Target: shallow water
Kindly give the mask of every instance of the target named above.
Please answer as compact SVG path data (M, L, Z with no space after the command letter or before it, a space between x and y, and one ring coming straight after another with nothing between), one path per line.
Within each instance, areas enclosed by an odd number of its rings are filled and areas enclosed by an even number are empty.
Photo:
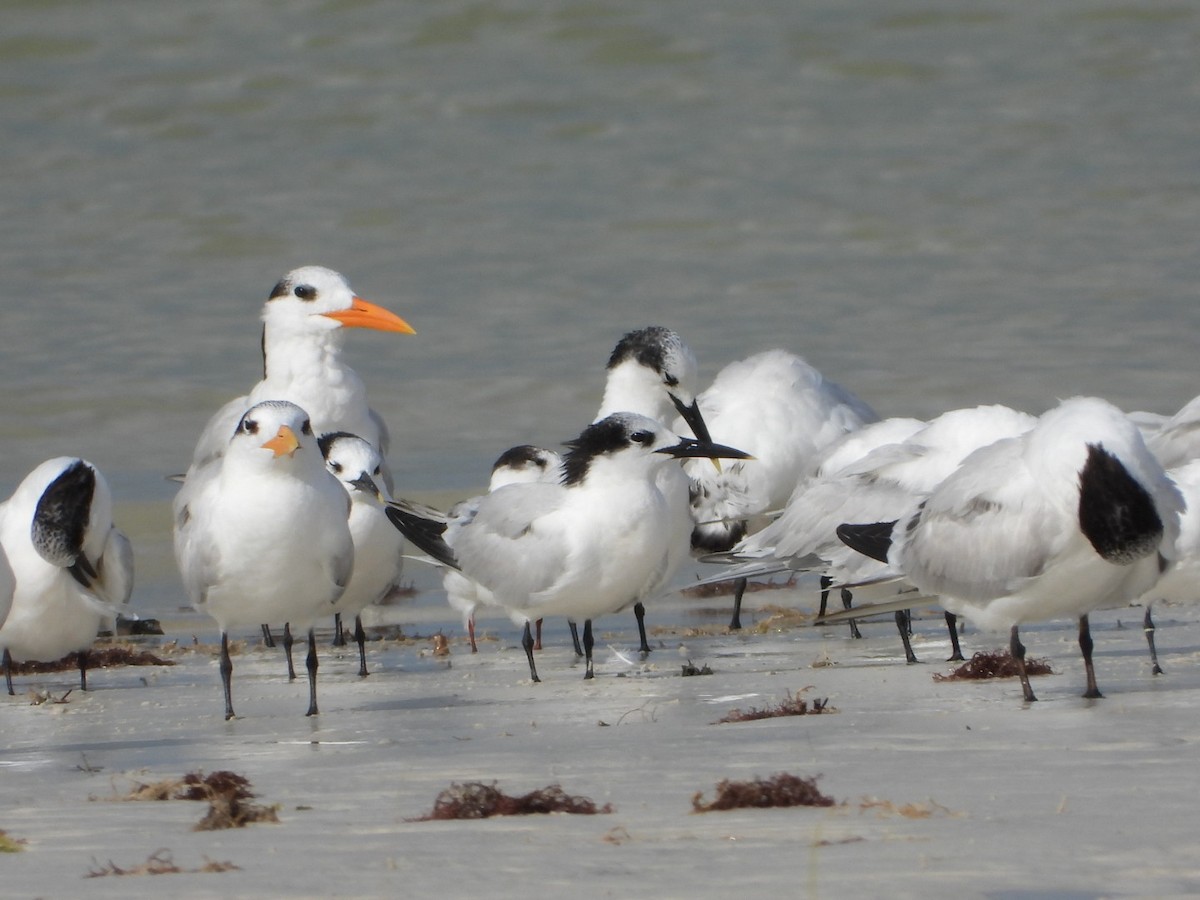
M1200 9L1171 3L997 4L676 0L445 2L104 3L9 2L0 49L4 217L0 217L0 260L4 273L0 486L6 491L45 456L84 454L109 474L138 551L137 607L174 608L182 598L170 553L167 474L182 470L207 414L258 378L257 311L280 274L300 264L321 263L346 272L359 292L409 318L418 337L352 334L349 353L394 432L393 468L401 491L464 493L480 486L496 453L515 442L555 443L577 432L599 402L600 368L620 333L651 322L677 327L697 351L706 379L729 360L776 345L797 351L886 414L929 415L956 405L1002 401L1036 413L1071 393L1099 393L1128 408L1171 411L1194 395L1200 132Z

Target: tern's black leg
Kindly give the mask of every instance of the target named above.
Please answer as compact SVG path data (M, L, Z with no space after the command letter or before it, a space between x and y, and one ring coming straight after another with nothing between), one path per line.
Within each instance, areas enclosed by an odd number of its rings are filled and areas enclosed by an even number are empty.
M275 648L275 642L271 632L269 624L263 623L261 626L263 637L264 645L269 648Z
M1018 626L1014 625L1011 629L1010 638L1010 652L1017 665L1020 679L1024 694L1025 702L1035 702L1037 699L1031 688L1025 666L1025 657L1026 649L1019 639Z
M742 627L740 616L743 597L748 584L748 578L739 578L735 580L734 589L734 605L732 617L729 627L732 630L740 630ZM824 613L824 601L823 599L821 612ZM827 592L823 595L827 598Z
M913 664L920 663L914 652L911 643L910 618L907 610L897 610L895 613L895 619L905 651L907 664Z
M8 695L15 696L12 679L12 675L13 661L9 649L6 647L3 652L3 663L5 671L5 678Z
M89 651L85 649L78 652L78 667L80 675L80 687L81 691L87 691L87 667L89 659Z
M289 682L296 679L296 673L294 668L292 652L294 641L290 628L290 623L285 623L283 637L282 641L286 656Z
M1097 687L1092 658L1093 642L1090 632L1089 620L1087 615L1082 615L1079 620L1079 645L1084 659L1087 685L1086 690L1082 697L1090 699L1098 699L1104 697Z
M526 653L532 681L536 683L540 681L537 674L533 653L534 641L530 624L527 620L524 627L522 644Z
M229 653L228 633L222 632L221 637L221 648L219 664L225 701L225 719L229 720L235 716L232 704L231 695L231 678L233 666Z
M542 651L542 630L543 620L539 617L534 624L535 634L533 646L533 650L538 651Z
M957 616L950 612L946 611L944 615L950 638L952 649L952 656L946 661L964 661L964 659L959 640L957 624Z
M651 649L648 643L645 625L645 606L639 601L634 604L634 609L640 640L640 653L645 654L651 653ZM585 623L585 630L588 626Z
M841 598L844 609L850 609L852 606L853 596L850 590L843 588L841 591ZM856 620L852 619L848 621L852 639L861 639L862 635L857 625Z
M819 619L824 617L827 611L827 606L830 590L833 583L833 577L823 574L820 578L820 600L818 614L817 618Z
M367 668L365 650L365 632L361 620L361 616L356 615L354 637L359 649L360 661L360 666L359 677L367 677L369 673Z
M583 633L583 646L586 660L584 680L594 678L593 661L593 650L594 644L592 632L592 623L590 619L586 619L584 624Z
M583 657L584 653L580 642L577 624L573 620L568 620L568 622L572 638L574 651L577 658Z
M1156 628L1152 618L1152 603L1147 603L1143 623L1143 627L1149 649L1152 665L1152 675L1164 674L1164 671L1159 664L1154 637Z
M310 704L305 716L313 716L318 714L316 687L316 680L318 668L318 662L314 629L310 628L307 635L308 643L308 650L306 661L310 693Z
M332 642L332 646L337 647L345 646L346 642L344 631L343 633L341 614L335 612L334 629L334 637Z

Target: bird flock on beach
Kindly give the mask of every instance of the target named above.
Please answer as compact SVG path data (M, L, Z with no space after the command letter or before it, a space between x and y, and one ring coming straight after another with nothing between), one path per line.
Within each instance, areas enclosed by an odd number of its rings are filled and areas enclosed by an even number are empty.
M352 617L362 677L369 675L362 612L399 594L405 558L439 567L449 604L460 613L474 653L476 612L498 607L519 627L533 682L543 617L566 618L587 679L593 678L593 620L629 609L636 616L642 653L648 653L645 610L674 589L680 567L695 557L714 565L712 581L734 580L734 630L748 579L779 573L811 573L820 579L818 623L834 624L892 612L909 662L917 662L909 637L911 608L941 606L954 658L961 659L960 616L982 629L1007 631L1026 703L1036 700L1025 671L1020 625L1050 619L1077 620L1088 697L1101 697L1093 667L1089 612L1141 604L1153 671L1160 674L1150 607L1155 600L1194 600L1200 544L1200 397L1172 416L1124 412L1100 397L1069 397L1038 417L997 405L952 410L928 421L879 417L869 405L791 352L775 348L729 364L701 391L696 358L679 333L659 325L632 330L619 338L608 359L600 408L561 452L522 443L498 455L487 492L444 511L400 497L387 464L389 432L343 352L348 328L415 334L405 319L356 295L342 274L310 265L288 273L272 290L262 310L262 381L215 412L203 429L173 504L174 551L188 600L217 623L225 719L235 717L229 639L235 629L260 628L268 645L280 634L292 678L293 629L307 637L308 715L318 714L316 621L333 616L339 643ZM88 653L100 629L119 615L133 591L132 547L113 521L113 498L103 475L87 460L63 456L41 463L0 506L0 646L10 696L14 661L53 661L78 652L81 687L86 690Z

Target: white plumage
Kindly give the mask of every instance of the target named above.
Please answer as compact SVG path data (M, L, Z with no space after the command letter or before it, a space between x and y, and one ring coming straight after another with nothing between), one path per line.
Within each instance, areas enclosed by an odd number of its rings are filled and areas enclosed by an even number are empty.
M360 614L366 607L383 601L400 587L403 564L403 539L384 514L387 490L382 481L382 459L378 451L362 438L342 431L320 436L319 443L328 469L344 487L351 501L349 524L354 546L354 567L349 583L333 607L336 619L335 629L340 633L342 616L353 615L355 619L355 635L360 657L360 677L368 674L365 653L365 637Z
M841 436L877 419L876 414L853 394L823 376L801 358L784 350L768 350L724 367L708 389L696 397L697 367L694 355L678 334L660 326L628 332L615 347L609 362L605 393L599 416L621 409L642 413L681 433L689 429L698 439L713 440L745 450L753 459L716 467L702 459L685 462L682 475L673 468L664 470L660 477L676 483L688 482L689 508L672 508L671 528L691 531L691 547L726 551L747 531L747 520L782 506L803 474L810 471L820 453ZM649 651L640 610L636 609L643 651ZM740 628L739 591L731 627ZM677 487L668 487L667 497L682 497ZM688 557L684 551L673 571Z
M836 441L879 418L868 405L794 354L776 348L727 365L696 399L712 440L744 448L754 460L735 462L718 469L701 461L690 461L683 466L693 482L693 513L697 526L693 542L699 549L726 550L746 533L746 519L783 507L802 477L811 473L823 453Z
M569 446L562 484L531 483L507 485L483 497L473 518L445 522L407 515L403 509L389 509L389 515L410 539L491 591L497 601L525 625L525 644L532 677L537 681L529 622L549 614L584 620L585 677L591 678L591 618L619 610L652 594L671 577L673 561L681 557L675 544L688 538L667 527L672 504L661 488L660 470L683 456L744 456L739 451L676 436L650 417L618 412L590 426Z
M1142 414L1141 424L1147 445L1165 468L1175 469L1200 456L1200 395L1187 403L1174 415L1152 421L1147 414Z
M747 564L735 571L746 577L799 568L824 572L828 583L858 583L884 578L889 572L887 565L850 549L837 538L837 527L843 522L888 521L903 515L955 470L968 454L983 445L1030 430L1036 418L1003 406L982 406L949 411L924 424L912 419L887 420L867 425L831 446L811 476L800 481L781 515L763 530L744 539L727 557ZM898 620L908 662L917 662L908 637L908 620ZM952 659L962 658L951 620ZM843 589L843 603L849 605L850 593ZM823 593L820 615L825 613Z
M4 650L8 691L13 694L10 660L56 661L71 652L80 651L81 687L86 690L86 652L93 644L102 621L114 619L118 606L127 603L133 587L133 550L126 536L114 524L111 492L105 478L90 462L72 457L57 457L40 464L21 483L11 497L0 506L0 540L8 569L14 584L9 612L0 629L0 645ZM6 579L0 573L0 597Z
M539 482L556 483L562 478L561 457L554 451L529 445L521 445L508 450L497 459L493 466L488 489L489 493L511 484ZM498 606L492 592L466 576L457 569L447 568L443 577L443 584L449 605L459 612L468 635L472 653L477 652L475 633L475 615L480 606ZM468 520L476 514L484 496L480 495L455 505L448 513L448 520Z
M222 671L226 697L226 719L233 716L229 684L228 630L275 620L305 626L318 617L331 614L350 579L354 562L354 546L348 523L350 500L339 482L326 469L305 411L289 402L265 401L247 409L219 459L189 476L174 502L175 552L185 588L195 608L215 618L222 634ZM317 713L315 689L315 642L309 629L310 715Z
M1168 475L1183 496L1186 507L1180 516L1180 525L1173 552L1174 561L1155 585L1142 596L1140 601L1145 607L1144 628L1150 652L1153 674L1160 674L1164 671L1159 664L1154 638L1155 630L1152 614L1152 605L1160 600L1172 603L1195 604L1200 598L1200 459L1194 459L1168 471Z
M191 468L201 467L223 451L244 411L263 400L287 400L307 411L318 434L341 430L360 436L386 456L389 438L383 420L368 406L363 381L342 357L346 328L362 328L408 334L415 333L405 320L387 310L358 298L342 274L320 266L307 266L291 271L276 285L262 310L262 347L264 376L247 395L230 400L209 420L196 445Z
M1017 634L1021 623L1064 617L1080 617L1080 643L1088 676L1087 696L1099 696L1093 672L1087 614L1092 610L1119 605L1139 597L1156 582L1175 552L1184 500L1144 442L1135 424L1113 405L1096 398L1071 398L1043 415L1032 430L976 450L920 504L891 527L887 561L926 594L937 594L945 608L989 629L1010 628L1013 654L1023 668L1024 649ZM843 530L852 547L865 533L853 528ZM1035 699L1025 674L1021 674L1026 700Z

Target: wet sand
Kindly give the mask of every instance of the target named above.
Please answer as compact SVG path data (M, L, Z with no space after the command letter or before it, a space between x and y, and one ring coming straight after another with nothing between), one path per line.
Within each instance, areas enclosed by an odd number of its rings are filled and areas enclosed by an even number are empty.
M763 602L808 604L808 593L777 591L750 595L753 629L724 634L725 600L669 600L652 610L654 653L638 661L632 615L600 621L595 681L583 682L562 622L549 622L538 667L544 683L531 683L515 629L502 619L484 620L480 652L472 656L452 617L435 607L396 610L406 635L450 634L450 656L435 657L430 639L378 640L369 644L370 678L358 679L356 650L322 648L319 718L305 718L306 682L287 683L281 651L264 649L251 634L234 670L235 721L224 722L211 624L199 618L166 623L177 666L96 671L86 696L74 690L63 704L29 705L32 687L58 697L76 684L72 673L19 678L18 697L5 699L1 827L24 848L2 858L7 897L175 895L189 897L453 896L532 897L579 891L610 897L723 897L738 891L809 897L1071 897L1190 894L1200 890L1191 784L1200 734L1200 619L1191 608L1162 608L1158 638L1167 675L1151 678L1137 608L1099 613L1092 620L1102 701L1084 701L1082 666L1069 622L1030 627L1022 634L1032 656L1049 658L1057 674L1033 680L1040 702L1025 706L1016 681L936 682L949 646L938 614L924 614L914 624L920 665L906 666L891 622L865 623L863 641L786 616L777 628ZM191 830L205 813L203 802L115 802L137 784L197 772L229 770L249 778L260 802L277 807L279 823L206 833ZM611 814L531 816L448 822L421 821L441 789L474 780L517 794L552 784L614 808ZM692 813L693 795L712 800L717 782L781 774L811 777L839 806ZM733 709L765 708L798 693L828 700L835 713L714 725ZM229 871L85 878L92 871L136 868L161 850L181 870L231 862ZM999 648L1003 637L967 631L965 651ZM682 678L687 661L713 674Z

